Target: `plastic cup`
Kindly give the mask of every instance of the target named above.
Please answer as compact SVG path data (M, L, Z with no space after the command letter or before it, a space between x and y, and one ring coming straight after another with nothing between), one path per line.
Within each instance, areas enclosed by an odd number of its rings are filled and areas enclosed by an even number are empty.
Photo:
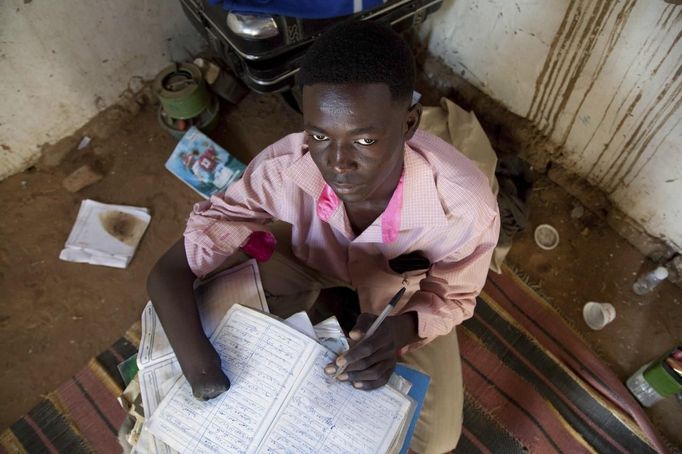
M545 250L551 250L557 247L559 243L559 235L556 229L552 226L548 224L541 224L535 229L534 236L535 241L537 245L541 248Z
M594 330L600 330L615 319L616 313L614 306L608 303L588 302L583 308L583 317L587 325Z

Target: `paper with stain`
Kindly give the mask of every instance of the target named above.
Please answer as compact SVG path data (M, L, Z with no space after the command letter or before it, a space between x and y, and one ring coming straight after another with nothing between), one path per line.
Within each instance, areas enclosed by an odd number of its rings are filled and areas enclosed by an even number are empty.
M82 202L74 225L59 258L66 261L109 266L119 268L126 268L130 262L145 231L151 219L147 208L105 204L87 199Z

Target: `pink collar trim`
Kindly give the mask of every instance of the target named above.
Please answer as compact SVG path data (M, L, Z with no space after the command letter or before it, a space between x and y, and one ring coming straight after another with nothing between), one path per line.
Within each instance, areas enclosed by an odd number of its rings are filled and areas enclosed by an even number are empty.
M329 185L325 184L321 193L318 199L316 210L319 218L326 222L328 222L331 217L340 205L341 201Z
M400 226L403 198L404 176L404 170L395 189L395 190L385 210L381 216L382 241L385 243L392 243L397 239Z
M392 243L397 239L400 228L401 216L403 201L404 175L403 171L395 190L385 210L381 216L382 243ZM316 211L319 218L327 222L339 207L341 205L341 201L329 185L325 184L317 202Z

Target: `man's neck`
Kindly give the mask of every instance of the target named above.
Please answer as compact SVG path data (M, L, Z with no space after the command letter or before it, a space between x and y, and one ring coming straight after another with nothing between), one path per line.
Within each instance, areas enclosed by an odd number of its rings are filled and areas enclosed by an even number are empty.
M352 228L356 235L360 234L380 216L386 209L395 191L403 171L403 167L401 166L396 168L380 187L368 198L362 201L354 202L343 202Z

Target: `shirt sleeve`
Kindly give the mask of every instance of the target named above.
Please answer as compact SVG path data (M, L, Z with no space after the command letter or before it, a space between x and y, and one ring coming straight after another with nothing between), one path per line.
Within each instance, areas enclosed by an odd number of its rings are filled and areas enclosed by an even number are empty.
M453 254L433 264L426 276L420 283L420 289L414 293L402 312L416 311L418 315L418 333L422 340L406 347L405 351L412 350L431 341L436 337L447 334L457 325L473 315L476 299L486 280L492 254L497 243L499 232L499 216L496 215L472 240L469 248L473 252L459 259Z
M202 277L214 270L239 248L243 246L250 250L258 247L252 239L263 245L271 244L274 250L274 239L265 225L275 219L284 219L281 206L277 203L287 197L277 197L276 194L282 195L283 186L282 171L287 156L273 156L267 148L250 163L241 179L231 185L226 192L212 196L208 201L203 201L195 205L189 217L184 234L185 247L188 263L195 275ZM252 238L253 232L268 232Z

